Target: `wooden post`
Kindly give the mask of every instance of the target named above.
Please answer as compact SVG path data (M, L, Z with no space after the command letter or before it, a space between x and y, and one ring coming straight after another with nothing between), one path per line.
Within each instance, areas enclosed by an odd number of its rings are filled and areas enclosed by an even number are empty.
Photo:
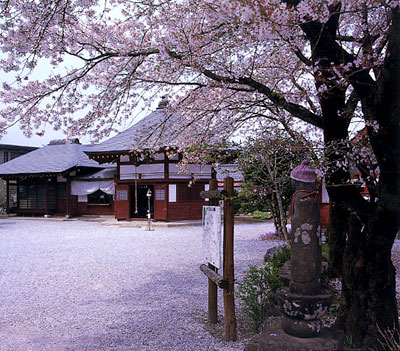
M9 181L7 178L6 183L6 213L9 214L10 212L10 192Z
M20 197L19 195L20 191L20 187L19 180L17 180L17 213L19 213L20 207Z
M46 192L45 207L46 214L48 217L49 213L49 199L48 195L49 190L48 183L48 178L45 178L45 190Z
M215 324L218 322L217 303L218 294L217 290L218 288L216 284L210 279L208 281L208 320L211 324ZM209 182L209 190L217 190L218 187L216 179L211 179ZM209 202L211 206L218 206L218 199L210 198ZM211 269L216 272L218 272L218 269L209 263L208 266Z
M227 341L236 341L237 336L236 329L235 304L234 299L234 257L233 253L234 247L234 209L233 198L234 194L233 187L233 178L227 177L224 181L224 188L227 194L227 198L224 201L224 253L223 276L224 279L227 283L227 287L224 291L224 308L225 316L226 338Z
M67 177L66 190L66 217L69 218L70 216L70 181L69 177Z

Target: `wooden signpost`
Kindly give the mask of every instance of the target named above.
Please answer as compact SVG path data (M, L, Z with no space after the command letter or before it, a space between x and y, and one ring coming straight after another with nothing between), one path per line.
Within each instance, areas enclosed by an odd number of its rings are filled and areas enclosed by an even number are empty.
M208 278L209 285L208 304L208 312L209 322L214 324L217 323L217 287L224 289L224 315L227 341L236 341L237 336L236 329L236 323L234 299L234 263L233 256L234 230L233 181L232 177L227 177L224 181L224 191L217 191L217 183L215 179L210 181L210 190L201 192L200 197L210 199L210 205L216 206L221 198L224 202L223 262L223 277L218 273L218 269L210 263L201 265L200 269Z

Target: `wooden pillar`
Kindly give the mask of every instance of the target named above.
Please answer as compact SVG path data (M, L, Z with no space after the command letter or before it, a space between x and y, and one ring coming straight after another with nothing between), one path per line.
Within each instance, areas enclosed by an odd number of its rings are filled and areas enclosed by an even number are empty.
M210 278L208 281L208 320L211 324L215 324L218 322L217 303L218 294L217 291L218 287ZM218 187L216 179L211 179L209 182L209 190L217 190ZM218 206L218 199L214 198L210 198L209 202L211 206ZM216 272L218 272L218 269L209 263L208 266L211 269Z
M66 190L66 217L70 217L70 181L69 177L67 177Z
M166 184L166 189L165 193L166 199L166 221L168 221L170 220L169 215L169 193L170 189L169 176L169 157L165 151L164 154L164 177Z
M19 194L20 192L19 188L20 184L19 185L19 180L17 180L17 213L19 213L20 205L20 198Z
M164 154L164 178L165 180L169 180L169 155L168 157L165 151Z
M49 215L49 207L48 190L48 182L49 182L47 178L45 180L46 197L46 201L45 206L46 215Z
M10 202L9 185L9 181L7 178L6 183L6 213L9 214L10 210L10 206L9 208Z
M57 175L56 177L55 184L55 202L56 200L55 209L55 213L58 213L59 209L59 196L58 192L59 190L59 184L57 179Z
M233 178L227 177L224 181L224 188L226 192L226 199L224 199L224 253L223 276L224 279L227 283L227 287L224 291L224 308L225 316L226 338L227 341L236 341L237 336L236 329L235 304L234 299L234 207L233 198L234 194L233 187Z

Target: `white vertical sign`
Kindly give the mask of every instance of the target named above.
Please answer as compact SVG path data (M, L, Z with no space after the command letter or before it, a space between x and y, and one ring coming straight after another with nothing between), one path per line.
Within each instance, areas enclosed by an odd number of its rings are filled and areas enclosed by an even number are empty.
M177 185L175 184L169 184L169 202L176 202L177 198Z
M210 263L218 269L222 269L222 259L223 241L222 232L221 209L219 206L203 206L203 217L202 221L203 233L203 241L204 255L207 263Z

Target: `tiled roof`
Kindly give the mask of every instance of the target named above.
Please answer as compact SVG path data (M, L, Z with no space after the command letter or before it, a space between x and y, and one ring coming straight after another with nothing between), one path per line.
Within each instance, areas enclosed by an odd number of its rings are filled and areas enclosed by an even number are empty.
M64 144L62 145L49 145L39 149L30 152L12 160L0 165L0 176L5 175L31 174L50 173L59 173L75 167L94 167L103 168L97 162L88 159L87 155L82 150L89 150L92 146L86 146L79 144Z
M231 177L236 181L243 181L243 175L238 168L238 164L220 164L215 166L216 176L216 177L218 181L222 181L227 177Z
M137 150L142 150L156 148L160 146L166 146L176 141L180 133L174 127L178 118L177 116L169 114L166 109L159 108L147 116L131 127L117 135L101 143L92 146L91 149L85 152L90 153L115 152Z

